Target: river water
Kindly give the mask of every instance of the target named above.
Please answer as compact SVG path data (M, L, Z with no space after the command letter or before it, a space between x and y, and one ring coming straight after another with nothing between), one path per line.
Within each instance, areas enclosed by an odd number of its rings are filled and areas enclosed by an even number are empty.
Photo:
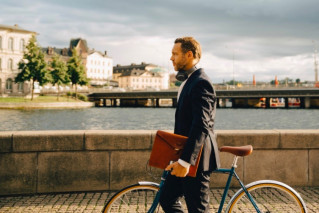
M87 108L85 109L48 109L26 110L0 110L0 131L44 130L108 130L112 129L123 130L155 130L159 129L172 130L174 127L174 118L175 108ZM236 130L245 129L249 130L256 129L260 130L267 129L319 129L319 110L313 109L241 109L217 108L215 129L222 130Z

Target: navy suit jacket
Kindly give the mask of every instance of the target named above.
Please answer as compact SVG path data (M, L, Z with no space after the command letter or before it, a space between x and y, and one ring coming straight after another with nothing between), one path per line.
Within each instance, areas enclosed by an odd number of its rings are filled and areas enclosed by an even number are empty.
M209 78L205 73L203 69L198 69L191 74L191 75L185 84L181 92L179 97L175 114L175 124L174 133L189 137L188 138L182 154L180 158L194 166L201 148L203 146L202 154L199 166L198 171L212 171L220 167L219 152L214 131L214 121L216 109L216 95L212 84Z

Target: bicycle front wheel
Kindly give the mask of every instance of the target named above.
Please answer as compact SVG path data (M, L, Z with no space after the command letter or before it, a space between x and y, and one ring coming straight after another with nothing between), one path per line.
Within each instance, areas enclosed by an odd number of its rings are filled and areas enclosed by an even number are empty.
M265 213L306 213L307 211L306 207L304 202L298 193L293 189L289 186L283 183L276 181L266 180L254 182L246 186L249 193L254 200L260 211L260 212ZM257 212L255 208L247 196L243 189L241 189L232 197L225 211L229 213L250 212Z
M138 184L132 185L125 188L114 194L112 198L108 201L103 210L103 213L141 213L147 213L150 208L159 189L159 186L156 184L146 184L140 183ZM162 213L164 212L158 204L155 213Z

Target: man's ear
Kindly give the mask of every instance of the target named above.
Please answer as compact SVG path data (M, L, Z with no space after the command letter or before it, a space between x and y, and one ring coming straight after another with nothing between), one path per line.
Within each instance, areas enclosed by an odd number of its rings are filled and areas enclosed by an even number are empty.
M194 56L192 51L188 51L186 54L188 58L190 58L194 59Z

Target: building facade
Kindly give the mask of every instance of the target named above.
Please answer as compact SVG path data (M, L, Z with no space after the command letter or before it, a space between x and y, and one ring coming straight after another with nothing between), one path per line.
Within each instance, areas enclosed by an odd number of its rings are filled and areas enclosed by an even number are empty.
M10 26L4 25L0 25L0 96L17 95L24 95L30 92L30 87L29 82L15 84L14 81L15 78L20 71L18 69L18 63L22 60L25 48L27 44L32 36L38 33L34 32L20 28L18 25Z
M135 90L163 90L169 88L169 75L166 69L153 64L140 63L139 65L133 64L126 66L117 65L116 67L113 67L113 79L118 81L119 87L121 88Z
M87 59L86 68L87 78L90 80L90 84L95 86L99 86L107 84L108 82L112 80L113 70L113 62L112 58L108 57L106 50L104 54L100 53L102 52L94 51L94 50L89 53Z

